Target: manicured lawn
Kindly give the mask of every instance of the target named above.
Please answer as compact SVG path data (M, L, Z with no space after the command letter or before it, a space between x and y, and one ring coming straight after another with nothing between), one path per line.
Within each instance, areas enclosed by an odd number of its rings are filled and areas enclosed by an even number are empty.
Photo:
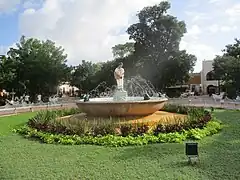
M43 144L25 139L18 135L11 133L11 129L27 121L27 118L33 115L33 113L16 116L0 118L0 147L0 180L15 180L40 180L85 179L112 180L121 179L154 179L158 180L173 179L195 180L200 179L205 180L222 179L227 180L236 179L240 179L240 112L223 111L219 111L214 113L225 125L224 129L218 134L200 141L199 140L200 162L199 166L190 166L186 164L186 158L184 154L184 144L159 144L136 147L113 148L85 145L87 146L68 146Z
M31 113L27 113L16 115L10 116L0 117L0 135L8 135L12 133L12 129L16 128L26 123L28 119L32 116L35 116L33 115L37 113L35 112L29 112Z

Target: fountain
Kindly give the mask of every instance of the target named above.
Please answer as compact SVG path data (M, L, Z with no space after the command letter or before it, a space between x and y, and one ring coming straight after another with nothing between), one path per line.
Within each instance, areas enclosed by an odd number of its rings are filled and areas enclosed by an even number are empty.
M168 99L164 97L149 96L148 93L157 94L153 92L149 92L145 89L150 89L152 88L142 87L141 93L142 91L141 96L133 96L134 91L130 92L132 96L128 96L128 92L124 90L124 72L123 65L121 62L118 67L115 69L114 74L115 80L116 78L117 85L116 89L112 97L89 98L87 95L84 99L77 102L76 103L79 109L80 109L89 116L97 117L101 116L102 117L115 117L138 116L145 116L150 115L160 110ZM128 85L132 87L137 84L133 82Z

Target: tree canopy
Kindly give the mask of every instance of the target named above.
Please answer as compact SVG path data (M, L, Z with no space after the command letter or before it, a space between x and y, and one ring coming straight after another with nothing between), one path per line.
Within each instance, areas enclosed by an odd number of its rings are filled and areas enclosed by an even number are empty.
M217 56L214 60L213 66L214 70L215 77L219 80L222 80L229 88L228 90L232 92L229 92L230 96L236 96L236 92L240 92L240 41L239 39L235 39L235 42L232 44L226 45L226 48L222 51L225 53L221 56Z
M129 27L127 31L130 36L135 42L135 49L134 54L137 61L136 63L138 71L137 72L147 79L151 81L157 88L162 89L167 86L185 82L189 79L189 71L192 71L196 61L196 57L195 56L179 50L179 46L181 39L186 31L186 26L184 22L179 20L175 17L166 13L170 8L170 3L166 1L167 2L162 2L158 5L146 7L141 10L138 14L139 22L134 24Z
M71 84L71 85L75 86L81 90L87 92L94 88L98 82L98 78L96 78L96 73L102 68L102 64L98 63L93 63L89 61L82 60L82 63L75 67L72 73L70 82Z
M113 47L112 48L113 57L116 58L123 58L133 53L134 51L134 43L132 42L128 42L124 44L118 44Z
M56 92L56 86L61 82L66 80L71 69L66 65L66 60L67 56L64 52L64 49L61 47L57 47L54 42L50 41L51 40L42 41L32 38L27 39L23 36L22 36L19 43L16 44L16 48L10 48L6 55L1 57L0 61L1 67L1 77L0 82L1 87L9 91L13 90L19 94L28 93L34 95L39 93L44 94L50 94Z

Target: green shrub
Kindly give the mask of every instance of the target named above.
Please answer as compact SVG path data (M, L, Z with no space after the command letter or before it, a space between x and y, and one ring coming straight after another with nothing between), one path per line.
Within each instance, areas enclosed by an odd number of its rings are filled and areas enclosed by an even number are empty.
M35 129L28 126L25 126L15 131L23 135L27 138L36 138L45 143L52 144L75 145L83 144L87 144L107 146L111 146L116 147L134 145L143 145L153 143L180 143L188 139L198 140L203 138L203 137L211 135L216 133L221 130L221 126L220 122L216 121L209 121L203 129L195 129L185 130L180 133L179 132L167 133L159 133L158 135L148 134L144 134L141 136L125 136L127 137L113 135L97 136L83 136L73 135L53 134L45 132L39 131Z
M166 103L162 109L160 110L168 112L181 114L194 116L197 115L203 115L205 111L203 107L186 106L177 104L174 104Z
M131 135L132 136L141 136L148 133L150 128L149 127L147 124L142 123L139 123L135 124L121 124L119 128L119 135L120 135L124 137Z
M79 109L69 109L61 110L45 111L39 112L36 116L29 120L28 126L38 130L54 134L77 135L81 136L85 135L96 136L117 135L125 137L130 135L133 136L143 136L143 135L151 132L155 135L162 133L183 132L181 131L195 128L199 128L201 129L211 120L211 116L210 112L206 111L202 108L182 106L172 104L168 104L164 106L165 110L169 112L176 112L189 115L186 121L176 121L175 124L170 123L168 124L157 124L155 123L153 128L150 128L149 124L140 123L134 124L120 123L120 125L118 121L111 119L97 119L91 120L81 119L76 119L74 123L72 120L64 119L58 119L61 117L80 113Z

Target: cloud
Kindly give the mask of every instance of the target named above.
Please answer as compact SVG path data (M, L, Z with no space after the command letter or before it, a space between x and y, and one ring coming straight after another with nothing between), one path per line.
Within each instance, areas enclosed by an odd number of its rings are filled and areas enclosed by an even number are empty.
M194 8L199 6L201 2L201 0L191 0L187 3L187 7L190 8Z
M16 9L16 6L20 4L21 2L21 0L0 0L0 13L7 13L12 11Z
M2 55L6 54L6 53L8 49L8 47L4 46L0 46L0 55Z
M194 26L189 27L186 35L184 36L187 37L185 36L193 38L194 39L198 39L200 34L202 33L202 32L201 28L197 25L192 25Z
M132 23L133 15L144 7L153 4L159 3L159 0L124 0L120 1L104 0L90 0L86 1L72 0L45 0L41 8L37 10L30 8L25 10L20 16L19 21L21 33L26 35L44 39L48 38L63 46L69 55L69 63L74 64L78 64L82 59L91 60L95 62L100 61L105 61L112 58L111 47L119 43L123 43L128 41L128 34L119 32L123 27L127 27Z
M220 55L223 53L219 51L218 51L212 47L208 45L199 43L200 42L193 42L185 41L184 38L180 45L180 49L187 49L187 52L191 54L194 54L197 58L197 60L194 71L196 72L200 72L202 69L202 61L205 60L211 60L215 58L217 54Z
M43 0L0 0L0 16L2 12L3 13L10 13L22 8L24 9L29 8L39 8L39 6L45 1Z
M233 31L235 31L239 28L235 25L224 25L214 24L210 26L206 29L212 33L218 33L216 32L227 33Z
M234 23L240 20L240 3L236 4L235 4L228 8L227 8L225 12L228 17L232 23Z
M190 22L192 23L196 23L202 21L209 20L211 18L207 13L201 12L199 12L195 11L197 12L191 11L187 11L183 12L188 16L192 18L191 19Z
M225 0L209 0L209 3L212 4L221 4L227 1ZM226 0L228 1L230 0Z
M22 4L22 5L24 9L31 8L39 8L44 1L45 0L24 0Z
M197 72L201 71L202 65L202 61L205 59L210 60L214 58L217 53L217 51L212 47L201 42L200 39L201 34L202 36L203 30L196 24L189 27L188 26L188 31L184 36L180 44L180 49L183 50L187 50L188 53L193 54L197 57L197 61L195 66L195 70L193 71Z
M240 16L240 3L238 3L238 0L202 0L198 7L190 8L185 9L185 14L186 16L185 20L187 24L187 28L190 30L194 26L198 26L201 31L197 36L195 32L195 39L191 32L190 32L184 36L183 41L181 44L181 48L185 48L190 53L196 55L198 59L196 64L195 71L200 71L202 62L203 59L209 60L213 59L217 55L222 55L221 49L223 49L226 44L232 43L234 38L238 36L238 31L240 28L239 22Z
M76 64L80 63L82 59L89 60L96 62L112 59L111 46L128 41L128 36L125 32L128 26L136 21L136 13L144 7L160 3L160 0L100 0L22 0L22 7L25 11L19 15L19 29L21 34L42 39L50 39L54 41L59 45L63 46L69 56L69 64ZM171 13L184 20L187 24L188 33L184 37L181 43L181 49L187 49L188 52L197 55L198 61L196 69L200 69L202 59L212 59L219 50L225 46L226 42L230 42L229 37L224 36L220 33L231 34L228 32L235 33L239 26L236 22L237 18L240 19L240 5L232 2L236 0L185 0L186 5L183 9L177 10L173 7L178 5L177 0L172 0L172 6ZM5 0L5 2L16 1L18 0Z

